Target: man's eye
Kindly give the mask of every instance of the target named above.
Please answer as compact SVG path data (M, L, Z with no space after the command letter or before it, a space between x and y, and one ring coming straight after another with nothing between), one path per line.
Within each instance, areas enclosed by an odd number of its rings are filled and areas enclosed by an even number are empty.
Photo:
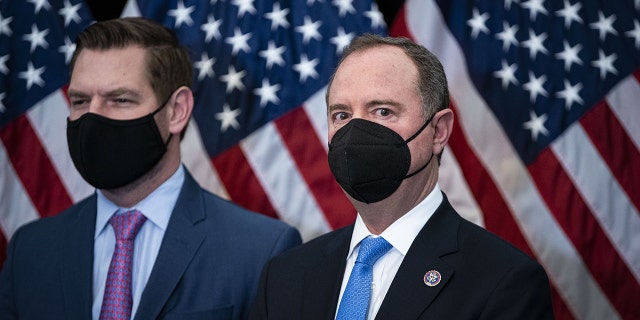
M391 111L389 109L383 108L379 108L381 109L377 109L376 112L379 116L386 117L390 115L391 115Z

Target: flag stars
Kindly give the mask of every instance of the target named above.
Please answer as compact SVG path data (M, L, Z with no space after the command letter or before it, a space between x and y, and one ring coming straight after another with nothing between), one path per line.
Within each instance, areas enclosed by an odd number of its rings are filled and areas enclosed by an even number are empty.
M196 69L197 67L198 71L198 80L202 80L206 77L208 77L212 78L214 75L213 65L215 64L215 58L209 58L208 54L206 52L202 52L200 60L194 63Z
M286 49L285 46L276 47L274 41L270 40L268 44L268 48L265 50L259 52L259 56L266 59L266 65L267 69L271 69L274 64L276 64L282 67L286 64L282 56Z
M300 73L300 83L306 82L308 77L316 78L320 75L316 72L315 67L319 64L319 59L308 60L306 54L301 55L301 60L299 64L295 64L293 67L294 70Z
M600 11L598 14L599 18L597 22L591 23L590 25L592 29L597 29L599 33L599 40L603 42L608 34L617 35L617 31L614 29L613 24L617 17L613 14L607 17Z
M583 23L583 19L579 16L578 12L582 7L582 3L578 2L572 5L570 3L568 0L564 0L564 8L556 12L557 16L564 18L565 28L569 29L573 21L575 21L579 23Z
M78 14L78 10L80 9L81 5L80 3L77 4L72 6L69 0L65 0L64 3L64 7L58 11L64 18L64 24L66 28L70 23L72 21L76 23L80 23L81 19L79 15Z
M279 27L288 28L290 24L287 19L287 16L290 10L288 8L280 9L280 2L275 2L273 6L273 10L270 12L264 14L265 18L271 20L271 30L274 31Z
M33 85L35 84L41 87L43 87L45 83L41 76L44 72L46 68L42 67L36 69L31 62L29 62L27 71L21 72L19 74L19 78L26 80L26 90L30 90Z
M302 33L303 37L303 43L308 44L311 38L319 41L323 38L318 31L318 30L322 23L318 21L313 22L309 16L304 16L304 24L295 28L296 31Z
M235 70L235 66L230 65L228 74L221 76L221 80L227 84L226 93L231 93L235 88L241 91L245 89L242 79L246 74L244 70L239 72Z
M0 94L0 113L4 113L6 112L6 108L3 103L4 97L5 99L6 94L7 93L3 92L1 93Z
M577 102L578 104L582 105L584 102L579 94L580 91L583 87L582 83L578 83L572 86L568 80L564 80L564 90L557 92L556 95L558 97L565 100L565 109L570 110L572 105Z
M531 103L535 103L539 95L547 97L548 95L547 91L545 90L543 86L547 79L546 74L539 77L536 77L532 71L529 71L529 82L525 83L523 87L525 90L529 91Z
M280 101L276 93L280 90L281 86L280 84L271 85L267 79L262 79L262 87L254 89L254 94L260 96L260 107L265 107L268 103L279 104Z
M234 35L226 39L225 42L232 45L232 54L235 55L241 50L246 53L250 52L252 50L248 44L248 40L252 37L252 34L250 33L243 34L237 26L234 30Z
M29 0L27 1L33 4L34 4L35 8L34 10L35 14L38 14L42 8L46 9L47 10L51 9L50 4L49 6L48 0Z
M538 117L534 111L530 111L530 120L524 123L523 126L526 129L531 131L531 136L534 141L537 141L539 134L548 135L548 131L544 124L548 118L548 117L545 113Z
M340 26L337 30L337 36L330 39L330 42L337 46L336 51L337 54L341 54L346 46L348 46L352 40L355 36L354 32L349 34L345 33L344 28Z
M339 15L340 17L344 17L347 13L351 14L355 14L355 9L352 4L353 0L333 0L332 4L338 7L339 11Z
M636 49L640 49L640 24L636 19L634 22L634 27L633 29L626 32L625 34L629 37L630 37L634 38L635 42L635 47Z
M508 51L511 45L517 46L518 42L516 38L516 34L519 29L517 25L510 26L506 21L503 21L503 31L497 34L496 33L496 38L503 41L503 51Z
M251 14L252 15L256 13L256 10L253 4L254 0L234 0L232 1L233 5L234 5L238 7L238 18L242 18L247 12Z
M578 57L578 54L582 48L582 44L578 44L572 47L569 44L565 39L563 45L564 47L563 51L556 54L556 58L563 60L564 62L565 71L570 72L571 67L574 63L579 65L583 64L582 60Z
M543 33L539 35L535 34L533 30L529 30L529 40L523 41L523 46L530 50L530 57L532 60L536 58L538 52L541 52L545 54L549 54L546 48L543 44L547 37L547 34L543 32Z
M476 39L479 33L482 32L489 34L489 30L486 25L486 22L490 17L488 13L480 14L477 8L473 8L473 17L467 21L467 25L471 27L471 38Z
M3 56L0 56L0 73L5 74L5 75L8 74L9 70L6 64L6 63L9 59L10 56L11 55L7 54Z
M223 106L223 111L215 114L215 118L221 122L220 132L226 132L229 127L231 127L237 130L241 127L237 119L241 112L241 109L239 108L231 110L230 106L226 102Z
M3 17L1 11L0 14L0 36L3 34L10 36L12 35L12 31L9 25L13 20L13 17Z
M498 78L502 80L502 86L503 90L507 90L510 83L517 85L518 81L515 76L515 71L517 70L517 66L515 63L510 65L504 60L502 60L502 69L494 72L494 75Z
M368 18L371 19L371 26L374 30L375 29L386 26L385 25L384 18L377 5L374 1L371 6L371 10L369 11L364 12L363 15Z
M70 62L73 54L76 48L76 47L75 43L71 42L71 40L67 37L65 37L64 41L64 45L60 46L58 50L60 53L64 54L65 58L65 63L68 65Z
M548 12L545 8L543 4L544 0L531 0L524 3L522 3L522 7L527 9L530 10L530 20L535 21L537 17L538 13L541 13L548 16Z
M207 22L201 25L200 29L205 33L205 42L209 43L213 37L217 40L221 39L220 27L222 24L222 19L216 20L213 15L209 14L207 18Z
M613 53L611 55L607 56L601 48L599 51L599 59L592 62L592 65L600 70L600 78L605 80L607 73L611 73L617 76L617 70L613 65L617 58L617 54Z
M175 18L175 28L180 28L183 23L190 27L194 23L191 17L191 13L195 10L195 6L185 7L183 0L179 0L177 4L177 9L172 9L168 11L168 15Z
M45 38L49 31L50 30L46 29L42 31L38 30L37 26L34 23L32 26L32 32L23 36L23 40L25 40L31 42L31 53L33 53L36 49L39 46L45 49L48 48L48 43Z

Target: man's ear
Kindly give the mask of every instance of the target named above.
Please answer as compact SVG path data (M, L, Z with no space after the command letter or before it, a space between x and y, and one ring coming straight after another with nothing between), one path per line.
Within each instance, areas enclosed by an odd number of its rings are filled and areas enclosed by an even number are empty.
M169 131L174 135L178 135L184 130L188 123L192 112L194 103L193 94L191 90L187 86L182 86L175 91L172 105L172 110L171 117L169 120Z
M448 108L440 111L436 113L432 121L435 130L434 130L433 153L437 155L441 154L448 141L453 129L454 114L452 110Z

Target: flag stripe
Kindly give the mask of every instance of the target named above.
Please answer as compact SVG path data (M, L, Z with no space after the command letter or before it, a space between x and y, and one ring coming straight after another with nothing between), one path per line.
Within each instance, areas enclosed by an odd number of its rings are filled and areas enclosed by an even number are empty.
M276 126L294 161L320 208L323 212L332 229L340 228L354 222L356 214L355 210L345 211L344 208L352 208L352 206L331 174L327 160L327 155L319 140L315 139L316 134L303 108L297 108L275 121Z
M617 86L606 98L607 101L612 111L617 117L629 137L634 144L636 150L640 149L640 113L637 108L627 107L630 106L637 106L640 98L640 68L634 73L634 77L628 77L622 80Z
M222 182L225 186L231 200L250 210L260 209L262 214L272 217L277 217L277 214L250 167L239 145L236 145L211 160Z

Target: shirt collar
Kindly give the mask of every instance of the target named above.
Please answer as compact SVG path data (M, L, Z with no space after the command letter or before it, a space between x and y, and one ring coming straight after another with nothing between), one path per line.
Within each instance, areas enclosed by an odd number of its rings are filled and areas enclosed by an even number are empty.
M174 174L149 195L131 208L122 208L118 206L104 196L101 190L97 189L97 209L96 226L94 240L103 231L112 215L119 211L126 211L136 209L140 211L150 221L163 230L166 230L169 220L185 178L184 168L180 165Z
M430 218L441 203L443 198L439 185L436 183L433 190L429 194L429 195L408 212L390 225L387 229L380 234L387 241L404 256L408 251L415 238L426 223ZM351 257L356 246L365 238L370 235L377 237L370 232L364 223L359 213L358 213L354 227L351 240L349 253L347 258Z

